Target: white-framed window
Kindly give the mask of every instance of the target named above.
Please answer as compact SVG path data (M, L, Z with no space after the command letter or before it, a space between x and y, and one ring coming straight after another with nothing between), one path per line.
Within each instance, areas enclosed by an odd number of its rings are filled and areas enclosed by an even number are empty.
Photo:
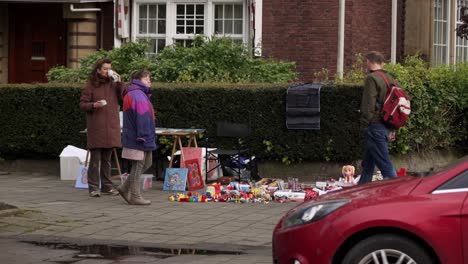
M132 40L143 39L150 39L152 44L151 52L156 53L166 46L176 43L185 46L191 46L195 35L204 35L208 37L217 36L223 36L231 38L236 42L247 43L255 37L255 43L259 45L261 40L261 30L262 0L250 1L240 0L132 0L131 36ZM254 34L252 29L250 29L250 25L255 25L256 29ZM255 13L251 7L249 7L255 3ZM255 19L251 18L255 14Z
M434 28L433 37L433 44L432 61L433 65L448 64L449 54L449 40L450 12L450 0L434 0L434 19L433 24Z
M201 3L176 3L176 12L175 16L176 24L176 30L174 38L174 42L185 47L188 47L192 45L192 41L195 35L204 35L206 22L205 21L205 4Z
M166 46L166 39L167 25L166 21L167 17L166 12L167 12L166 3L158 2L151 3L149 2L144 2L136 4L136 18L137 22L136 35L136 39L149 39L151 44L149 53L156 53L161 50Z
M242 2L236 3L214 3L214 34L217 36L223 36L230 37L236 40L242 40L244 36L245 28L244 30L245 24L244 25L245 17L245 13L244 6Z
M460 62L464 62L468 61L468 40L456 36L455 39L456 39L455 48L455 63ZM457 0L456 17L455 16L456 24L456 28L463 23L460 19L461 11L462 6L463 7L468 7L468 0Z

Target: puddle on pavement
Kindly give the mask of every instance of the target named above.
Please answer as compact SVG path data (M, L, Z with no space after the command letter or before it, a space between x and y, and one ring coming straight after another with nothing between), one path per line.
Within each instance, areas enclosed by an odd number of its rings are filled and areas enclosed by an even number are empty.
M16 209L17 207L12 205L6 204L8 203L0 202L0 210Z
M26 241L26 243L42 246L54 249L63 249L79 251L74 257L77 261L65 261L67 262L60 261L60 263L67 264L77 262L84 259L107 259L118 260L130 256L144 256L161 259L167 258L180 255L239 255L243 254L242 252L232 251L219 251L198 249L184 248L173 249L171 248L143 247L116 245L80 245L68 243L56 242L38 242Z

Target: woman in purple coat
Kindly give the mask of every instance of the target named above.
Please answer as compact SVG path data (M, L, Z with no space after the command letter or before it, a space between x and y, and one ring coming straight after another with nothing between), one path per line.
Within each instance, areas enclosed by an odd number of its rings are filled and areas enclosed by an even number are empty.
M127 180L117 188L121 196L131 205L148 205L152 202L144 199L141 195L140 178L141 174L151 166L152 162L152 151L156 149L155 119L154 110L150 98L151 95L150 90L151 83L150 76L150 72L146 70L139 70L132 75L132 83L124 90L123 106L122 157L128 159L132 160L132 166L130 174Z

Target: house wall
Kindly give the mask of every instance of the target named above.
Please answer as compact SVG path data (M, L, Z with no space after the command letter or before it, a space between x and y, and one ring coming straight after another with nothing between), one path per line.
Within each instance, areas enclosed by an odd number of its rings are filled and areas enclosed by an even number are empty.
M67 21L68 26L67 49L67 66L73 68L79 67L79 60L84 58L89 54L97 50L99 46L98 25L97 27L98 15L96 11L88 12L72 12L70 9L70 5L64 4L64 17ZM75 5L74 8L96 8L96 4L83 4L81 5Z
M324 68L328 68L331 78L336 72L338 37L338 18L339 0L324 0L320 1L308 0L263 0L263 15L262 54L266 57L272 57L295 62L302 81L310 81L314 80L314 74ZM356 58L355 53L365 53L371 50L377 50L383 52L389 60L391 51L391 14L392 0L347 0L346 5L345 30L345 69L351 67ZM398 41L397 58L403 51L401 44L404 36L403 27L400 22ZM399 14L404 11L404 1L399 0Z
M8 8L7 4L0 4L0 84L2 84L7 83L8 79Z
M433 29L433 25L431 15L433 1L421 0L412 0L406 2L406 10L405 23L406 27L405 32L405 39L404 43L405 47L405 54L408 55L420 54L424 58L430 60L432 42L431 37L431 33Z

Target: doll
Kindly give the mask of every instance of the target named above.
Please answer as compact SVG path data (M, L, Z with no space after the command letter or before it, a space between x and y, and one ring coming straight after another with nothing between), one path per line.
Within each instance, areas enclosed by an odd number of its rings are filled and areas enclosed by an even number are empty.
M351 165L344 165L342 169L342 174L344 178L344 182L347 183L353 183L354 179L355 167Z

